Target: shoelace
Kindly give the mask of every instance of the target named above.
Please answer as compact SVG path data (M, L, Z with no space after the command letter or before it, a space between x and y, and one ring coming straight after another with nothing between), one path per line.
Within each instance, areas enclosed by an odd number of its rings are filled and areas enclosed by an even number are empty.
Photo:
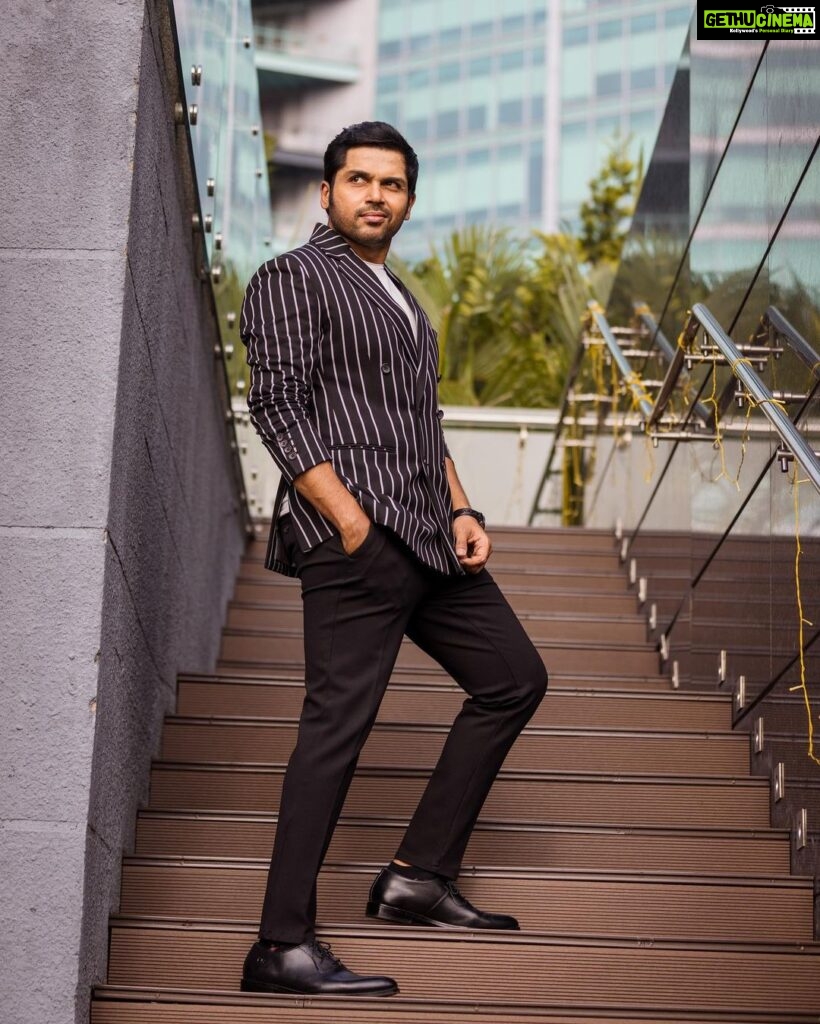
M330 944L326 942L313 941L313 950L318 956L320 960L328 960L336 967L341 968L345 967L342 963L331 951Z
M446 880L446 887L451 896L455 899L461 901L461 903L468 906L472 906L460 891L454 882L450 880Z

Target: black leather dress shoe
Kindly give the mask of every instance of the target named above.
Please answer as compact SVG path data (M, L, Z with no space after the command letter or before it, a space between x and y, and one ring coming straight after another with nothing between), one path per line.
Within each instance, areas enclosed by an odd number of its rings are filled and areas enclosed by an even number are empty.
M332 954L328 945L314 940L292 947L279 950L269 948L257 942L251 948L245 960L241 987L242 991L341 996L389 996L399 992L397 983L389 977L358 975L346 969L343 963Z
M513 916L483 912L474 907L459 891L453 882L446 879L416 880L402 876L386 868L381 871L372 885L366 909L367 916L397 923L423 925L447 928L519 930L518 922Z

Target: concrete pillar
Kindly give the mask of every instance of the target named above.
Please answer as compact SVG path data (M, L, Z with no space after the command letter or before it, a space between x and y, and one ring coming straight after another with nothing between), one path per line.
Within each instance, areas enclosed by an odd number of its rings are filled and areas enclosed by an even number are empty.
M0 298L3 357L0 361L0 604L0 873L3 907L0 952L3 1019L16 1024L67 1024L87 1020L89 986L104 978L108 913L118 906L120 860L132 841L135 810L147 791L148 768L166 710L172 707L178 670L210 670L243 539L235 481L225 437L224 400L214 368L215 323L207 285L198 280L190 220L193 193L185 139L172 118L177 82L165 0L8 1L0 52L0 111Z

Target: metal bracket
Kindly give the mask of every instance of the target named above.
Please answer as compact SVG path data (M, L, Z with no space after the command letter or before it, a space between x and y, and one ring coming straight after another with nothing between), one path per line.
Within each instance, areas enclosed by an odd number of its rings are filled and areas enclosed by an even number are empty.
M783 799L785 792L785 766L783 762L778 762L774 769L772 780L773 801L776 803Z
M753 750L755 754L762 754L764 747L764 720L763 716L760 716L755 720L753 732Z
M734 698L734 703L736 711L740 711L745 707L746 701L746 679L745 675L740 675L737 680L735 687Z
M807 845L808 841L807 835L808 831L808 816L806 807L800 809L795 826L795 848L798 850L804 849Z

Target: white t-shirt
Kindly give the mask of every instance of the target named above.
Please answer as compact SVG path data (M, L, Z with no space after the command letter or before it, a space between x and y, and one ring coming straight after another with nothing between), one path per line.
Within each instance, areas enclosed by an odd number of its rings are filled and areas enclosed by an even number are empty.
M375 263L364 261L378 279L391 298L395 301L404 312L410 324L414 338L418 338L418 326L415 312L401 291L390 277L383 263Z

